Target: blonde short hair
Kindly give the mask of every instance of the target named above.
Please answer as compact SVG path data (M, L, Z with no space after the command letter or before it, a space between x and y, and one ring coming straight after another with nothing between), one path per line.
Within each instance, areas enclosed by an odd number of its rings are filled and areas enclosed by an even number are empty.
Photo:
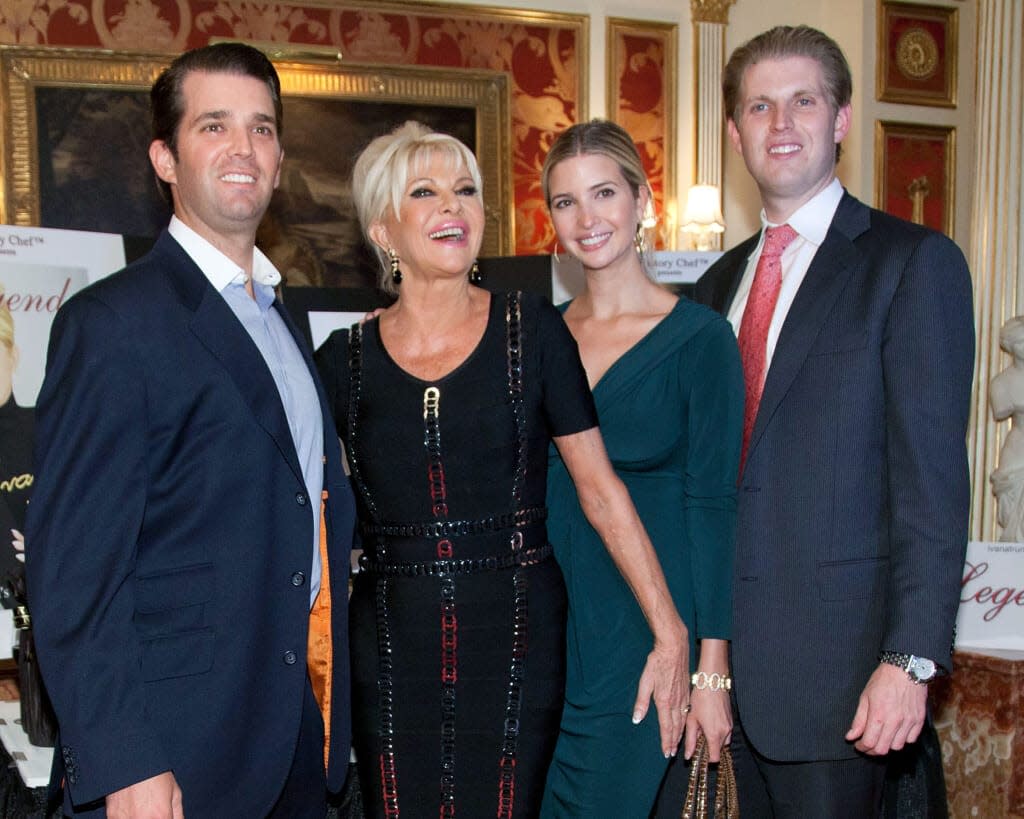
M479 195L482 195L482 183L479 169L474 153L463 143L451 135L435 132L417 121L408 121L388 134L375 138L360 154L353 169L352 194L361 228L380 265L378 284L383 291L392 295L397 293L390 276L390 260L385 250L374 243L367 232L370 226L384 219L389 212L399 219L401 200L410 178L436 156L441 155L452 169L463 165L467 168Z
M9 350L13 349L15 341L14 326L13 318L7 303L2 301L4 294L4 290L0 286L0 344L7 346Z

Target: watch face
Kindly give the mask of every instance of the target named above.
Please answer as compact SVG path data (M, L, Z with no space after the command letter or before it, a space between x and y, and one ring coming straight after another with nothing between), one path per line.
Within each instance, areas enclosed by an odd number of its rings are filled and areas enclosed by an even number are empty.
M912 657L908 668L908 672L916 681L925 682L930 680L936 675L936 666L934 662L928 658Z

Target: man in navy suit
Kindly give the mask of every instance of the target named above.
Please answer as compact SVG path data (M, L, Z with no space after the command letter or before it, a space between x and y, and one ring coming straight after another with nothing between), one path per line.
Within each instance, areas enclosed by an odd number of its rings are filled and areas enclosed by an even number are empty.
M886 754L916 740L926 718L927 681L948 669L968 523L969 489L965 441L974 351L971 281L963 255L947 237L867 207L844 191L835 175L839 146L851 125L850 68L836 43L819 31L804 26L774 28L735 50L723 74L729 137L761 192L763 230L719 259L697 285L697 298L726 314L738 333L747 384L747 421L739 489L732 654L736 716L737 776L744 817L869 817L878 813Z
M280 83L264 54L242 44L220 44L185 53L157 80L152 91L154 136L149 155L159 181L169 189L176 215L147 256L68 301L55 320L37 422L37 479L27 527L27 576L39 659L60 725L55 781L64 780L66 813L128 817L318 817L325 815L327 788L339 789L347 768L350 738L346 599L353 507L334 430L310 354L273 291L281 276L254 244L256 229L277 185L282 161ZM329 743L307 666L311 608L333 597L334 665L317 685L330 701Z

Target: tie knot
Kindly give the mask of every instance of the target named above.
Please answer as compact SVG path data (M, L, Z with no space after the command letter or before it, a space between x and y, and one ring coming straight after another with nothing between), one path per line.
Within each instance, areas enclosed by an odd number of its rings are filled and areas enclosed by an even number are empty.
M766 228L765 242L762 251L762 256L775 257L780 257L788 245L796 238L798 234L792 227L786 224L775 227Z

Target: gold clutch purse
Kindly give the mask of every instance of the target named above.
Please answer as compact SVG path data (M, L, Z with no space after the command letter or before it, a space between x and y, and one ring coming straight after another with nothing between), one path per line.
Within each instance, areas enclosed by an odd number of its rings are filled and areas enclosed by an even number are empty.
M706 738L702 733L698 739L697 745L691 763L690 777L681 819L707 819L708 813L709 785L708 781L709 767L709 753ZM740 819L739 807L734 769L730 750L726 745L721 751L714 797L714 819Z

